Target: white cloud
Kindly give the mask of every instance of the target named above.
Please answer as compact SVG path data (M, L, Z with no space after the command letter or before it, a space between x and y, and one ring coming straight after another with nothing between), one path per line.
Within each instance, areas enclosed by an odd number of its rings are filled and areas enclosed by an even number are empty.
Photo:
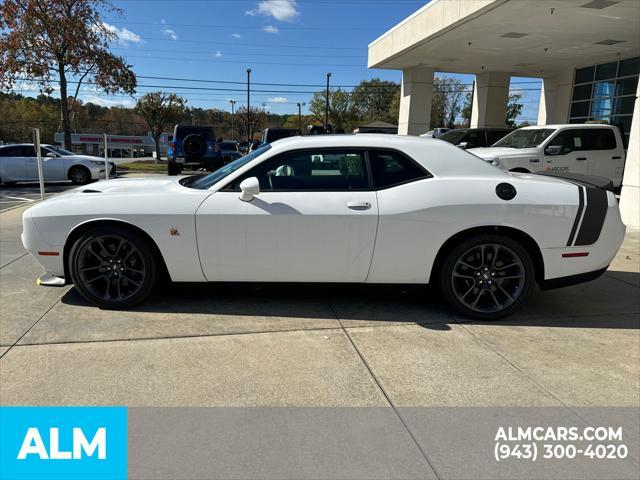
M220 52L219 50L215 52L214 56L217 58L219 58L223 56L221 50Z
M264 31L268 33L276 34L280 31L279 30L277 27L270 25L263 27L263 31Z
M93 104L105 107L125 107L130 108L134 106L134 101L125 99L123 100L113 100L106 98L97 96L89 95L82 98L83 103L93 103Z
M121 29L115 26L109 24L105 22L102 22L103 27L116 36L119 44L124 45L131 43L140 43L142 40L140 36L131 31L124 27Z
M231 35L233 38L240 39L244 37L240 34L238 33L233 33Z
M161 21L161 24L165 24L166 22L164 18L163 18L159 21Z
M173 40L177 40L178 38L177 33L173 30L166 27L165 27L161 30L163 34L169 37Z
M288 99L284 97L270 97L272 98L268 98L267 101L269 103L277 103L281 104L288 103Z
M258 3L256 8L249 10L244 13L247 15L254 16L259 15L270 16L280 21L293 21L301 14L297 9L297 5L295 0L264 0Z

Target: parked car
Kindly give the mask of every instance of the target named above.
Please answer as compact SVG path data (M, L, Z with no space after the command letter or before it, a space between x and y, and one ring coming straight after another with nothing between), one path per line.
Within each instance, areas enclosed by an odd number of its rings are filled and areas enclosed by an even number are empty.
M74 184L83 185L95 180L105 177L105 164L103 158L85 155L79 155L54 145L43 144L40 149L43 162L43 175L45 181L58 181L71 180ZM39 177L36 152L33 144L13 144L0 146L0 182L7 184L19 182L27 182L38 181ZM109 172L110 177L115 177L117 172L115 163L109 162L110 168Z
M615 196L589 177L567 181L560 175L513 175L445 142L411 137L373 134L361 135L292 137L268 144L206 176L117 180L97 184L90 194L82 188L48 199L23 213L23 245L48 271L38 282L45 285L74 284L84 299L103 308L128 308L146 299L163 271L175 282L235 281L246 282L305 282L435 284L454 309L472 318L493 319L510 314L526 300L535 283L549 289L594 279L603 273L616 254L625 234ZM332 163L314 162L319 157L331 156Z
M560 125L532 126L516 130L496 143L490 148L471 149L470 152L507 171L528 173L545 171L550 172L585 174L609 178L616 188L621 186L625 160L625 152L620 132L617 127L604 124L564 124Z
M186 164L196 168L205 168L210 164L209 159L213 159L218 154L214 154L214 146L216 142L215 133L213 127L209 126L194 126L176 125L174 128L173 138L169 145L167 152L168 162L168 171L169 175L179 175Z
M446 141L464 149L472 148L487 147L492 145L508 134L514 129L506 128L467 128L451 130L442 135L439 139Z
M266 128L262 133L261 144L271 143L277 140L294 136L298 136L302 134L299 129L285 128Z
M438 127L440 128L435 128L429 131L424 134L420 135L421 137L432 138L439 138L446 133L450 131L451 131L451 129L443 127Z

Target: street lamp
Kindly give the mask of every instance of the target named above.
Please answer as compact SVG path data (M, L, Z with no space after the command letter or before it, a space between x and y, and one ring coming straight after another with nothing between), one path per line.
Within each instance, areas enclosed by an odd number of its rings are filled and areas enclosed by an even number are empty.
M250 124L250 79L252 71L251 68L247 69L247 141L249 142L251 141Z
M328 129L329 123L328 125L329 109L329 104L330 86L329 88L331 73L327 73L326 86L326 95L325 116L325 133L328 133Z
M231 140L235 140L234 129L234 109L236 102L237 104L236 100L232 99L229 99L229 101L231 105L232 114L231 119Z
M302 136L302 123L301 108L307 104L298 102L297 105L298 109L298 113L299 127L300 133Z

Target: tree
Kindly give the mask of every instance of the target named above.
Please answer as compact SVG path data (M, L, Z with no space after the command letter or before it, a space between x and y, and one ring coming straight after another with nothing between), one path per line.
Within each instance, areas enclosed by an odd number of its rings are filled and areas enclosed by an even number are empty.
M451 77L435 77L433 85L432 110L431 113L431 126L436 127L451 126L455 124L455 119L460 112L462 107L463 95L467 88L457 78Z
M36 82L43 91L50 94L53 90L52 83L59 82L65 148L71 148L71 131L69 83L77 84L72 99L76 101L82 82L91 82L98 88L109 94L121 92L134 94L136 85L136 76L124 59L109 52L110 43L117 40L117 36L102 19L101 11L121 15L121 10L114 7L106 0L4 0L0 5L0 65L0 90L10 90L17 81L26 77Z
M138 99L135 109L138 114L143 118L149 127L155 144L156 156L156 164L160 156L160 137L165 127L169 124L178 122L183 117L186 100L173 93L169 94L162 92L152 92L146 94Z
M362 81L351 92L352 100L354 107L358 114L359 120L365 122L369 122L378 120L393 123L397 123L399 117L393 115L393 108L395 104L399 104L400 90L400 85L391 81L384 81L378 78L376 78L366 81Z
M358 120L357 111L355 107L350 93L339 88L330 92L329 122L334 128L342 128L348 131L353 129ZM326 91L322 91L314 94L309 106L310 112L317 121L324 125L326 102Z
M524 105L519 102L523 94L517 93L511 93L508 97L508 101L506 113L506 125L510 127L515 127L516 125L515 119L521 114Z

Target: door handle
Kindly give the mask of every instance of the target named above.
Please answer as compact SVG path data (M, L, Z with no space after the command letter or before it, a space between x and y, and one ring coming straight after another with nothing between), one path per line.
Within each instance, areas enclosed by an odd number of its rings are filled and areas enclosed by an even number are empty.
M618 160L622 158L621 156L613 156L612 159L614 160Z
M367 210L371 208L371 203L367 202L347 202L347 207L352 210Z
M539 159L533 158L534 159L530 159L529 162L532 163L539 163L540 161Z
M578 161L582 161L587 160L587 157L577 157L576 160Z

